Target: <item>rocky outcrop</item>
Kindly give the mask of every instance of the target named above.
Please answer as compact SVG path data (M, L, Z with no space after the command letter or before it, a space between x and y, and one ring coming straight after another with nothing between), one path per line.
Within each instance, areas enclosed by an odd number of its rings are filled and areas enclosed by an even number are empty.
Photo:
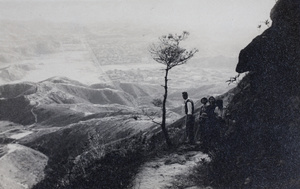
M231 135L222 138L223 142L218 148L214 149L215 155L212 164L214 175L223 175L220 179L220 182L234 188L300 188L300 181L298 176L300 173L300 162L298 157L300 156L300 126L300 87L300 0L278 0L271 12L272 26L255 39L240 52L238 65L235 70L240 73L249 72L238 85L238 91L229 104L228 109L233 117L236 121L235 130Z
M282 1L283 0L277 2L271 12L272 26L269 28L259 36L254 39L251 43L240 52L238 65L235 70L239 73L241 73L249 71L256 74L252 79L252 85L255 87L265 87L269 85L268 89L272 88L287 89L283 86L288 86L288 88L297 88L296 83L300 81L300 13L300 4L299 0L288 0Z
M248 71L252 71L263 72L265 71L280 72L293 70L295 68L299 69L300 65L299 61L300 55L300 2L297 0L287 0L285 1L278 1L274 7L271 12L272 26L269 28L259 36L254 39L251 43L240 52L239 58L239 62L236 68L237 73L242 73Z

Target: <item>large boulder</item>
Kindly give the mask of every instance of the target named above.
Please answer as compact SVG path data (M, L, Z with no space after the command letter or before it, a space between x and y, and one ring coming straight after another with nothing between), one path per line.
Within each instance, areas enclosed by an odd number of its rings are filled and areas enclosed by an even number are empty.
M254 72L258 76L254 83L261 83L261 85L270 85L274 84L283 86L292 84L299 81L300 71L300 0L279 0L274 7L271 12L272 26L260 35L255 38L248 46L241 50L239 57L239 61L236 70L239 74L247 71Z

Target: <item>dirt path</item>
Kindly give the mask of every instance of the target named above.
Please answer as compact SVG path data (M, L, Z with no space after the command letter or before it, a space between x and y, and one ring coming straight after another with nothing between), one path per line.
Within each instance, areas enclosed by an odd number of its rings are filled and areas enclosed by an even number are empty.
M208 155L203 153L199 151L189 151L185 152L175 152L153 160L149 162L147 162L142 166L133 183L133 189L161 189L174 188L173 183L182 175L187 175L190 173L191 169L195 167L199 163L202 161L210 161ZM199 187L193 186L187 186L186 188L196 189Z
M34 111L34 109L38 107L40 104L40 102L38 101L36 101L36 105L31 109L31 112L35 119L35 123L37 123L38 119L37 115Z

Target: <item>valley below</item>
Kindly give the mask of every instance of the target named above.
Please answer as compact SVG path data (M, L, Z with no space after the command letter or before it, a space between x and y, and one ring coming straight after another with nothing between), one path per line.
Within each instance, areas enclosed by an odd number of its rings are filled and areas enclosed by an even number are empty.
M132 175L136 174L136 168L146 159L142 154L153 153L157 150L164 147L164 141L160 127L157 123L161 121L161 107L156 107L152 102L156 99L162 99L163 93L164 66L157 63L146 54L150 36L146 35L146 39L128 38L129 34L119 35L112 34L110 30L101 29L102 33L98 34L92 30L88 31L84 28L77 26L75 32L68 27L60 29L65 30L65 34L54 32L52 24L45 26L45 30L37 27L36 34L27 33L26 27L31 27L30 22L25 25L11 24L4 32L0 33L2 37L0 60L0 189L51 188L68 188L82 180L82 185L91 186L86 177L99 178L92 174L109 171L99 182L102 188L111 188L113 183L114 188L119 188L121 182L129 182ZM178 142L183 140L182 100L181 92L186 90L199 108L199 100L203 97L222 94L235 86L224 82L236 74L232 71L237 58L219 56L217 57L198 57L184 65L172 69L169 76L169 94L167 104L167 125L173 125L170 129L171 136ZM119 174L125 174L129 169L128 175L114 183L114 177ZM12 31L21 33L7 34ZM106 185L102 183L111 183Z
M105 77L114 79L107 83L96 83L89 85L64 77L54 77L36 82L31 81L11 82L0 86L1 97L0 102L0 139L1 145L0 170L1 188L5 189L9 186L15 189L31 188L46 178L50 175L56 173L58 178L63 179L73 169L78 171L78 165L84 167L88 164L103 157L126 139L128 140L138 136L144 140L150 140L155 134L160 133L160 127L152 121L160 122L161 109L153 105L152 100L162 95L161 86L152 82L157 82L159 74L153 70L109 70ZM168 105L167 123L172 124L183 116L181 112L181 91L178 86L172 88ZM195 88L191 95L204 94L208 91L219 92L216 88L217 83L210 86L200 86L198 92ZM154 144L159 146L163 144L163 139L159 139L159 144ZM197 77L190 81L191 85ZM142 81L134 81L135 77ZM208 90L200 90L207 87ZM191 70L185 69L186 73ZM182 122L178 125L182 127Z

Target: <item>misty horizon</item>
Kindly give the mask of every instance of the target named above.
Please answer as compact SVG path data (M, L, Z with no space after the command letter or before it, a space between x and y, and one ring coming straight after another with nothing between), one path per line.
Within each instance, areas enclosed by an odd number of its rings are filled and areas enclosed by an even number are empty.
M256 35L260 34L265 27L260 30L256 27L268 18L270 11L275 2L274 0L262 1L226 1L198 1L194 0L187 3L179 0L175 1L153 1L147 0L142 2L134 0L122 1L118 0L112 1L103 0L99 1L88 0L88 1L65 0L61 1L51 0L42 1L38 0L30 0L22 1L15 0L11 1L0 1L0 21L8 20L13 22L24 21L37 22L37 24L50 22L64 24L70 23L80 25L86 27L97 27L99 33L101 33L101 26L105 25L103 29L110 28L114 29L115 34L121 34L123 30L132 30L132 36L136 30L139 36L139 30L148 30L146 34L151 34L152 42L155 42L158 37L167 33L180 33L183 31L189 31L192 45L200 49L209 49L210 53L216 55L237 56L238 51L249 42Z
M0 1L0 24L1 28L0 61L1 69L0 77L1 83L24 81L40 81L55 76L66 76L72 79L78 78L78 74L82 75L79 80L86 83L96 83L107 77L105 73L114 69L129 70L126 68L155 69L159 66L151 57L148 51L150 45L159 41L159 37L170 33L179 34L184 31L188 31L191 35L181 44L188 49L196 48L200 51L188 62L187 66L191 68L195 66L201 69L211 69L211 76L204 76L213 82L214 68L230 70L225 75L221 74L218 81L224 81L235 74L234 68L237 63L238 54L255 36L261 34L267 27L262 22L269 18L270 10L276 1L270 0L262 2L258 1L239 1L235 0L228 2L214 0L209 2L192 0L187 3L179 0L175 1L154 1L146 0L142 2L135 0L122 1L118 0L112 1L103 0L99 1L90 0L86 1L66 0L62 1L50 0L43 1L37 0L28 0L24 1L14 0L12 1ZM263 25L260 29L256 28L259 24Z

